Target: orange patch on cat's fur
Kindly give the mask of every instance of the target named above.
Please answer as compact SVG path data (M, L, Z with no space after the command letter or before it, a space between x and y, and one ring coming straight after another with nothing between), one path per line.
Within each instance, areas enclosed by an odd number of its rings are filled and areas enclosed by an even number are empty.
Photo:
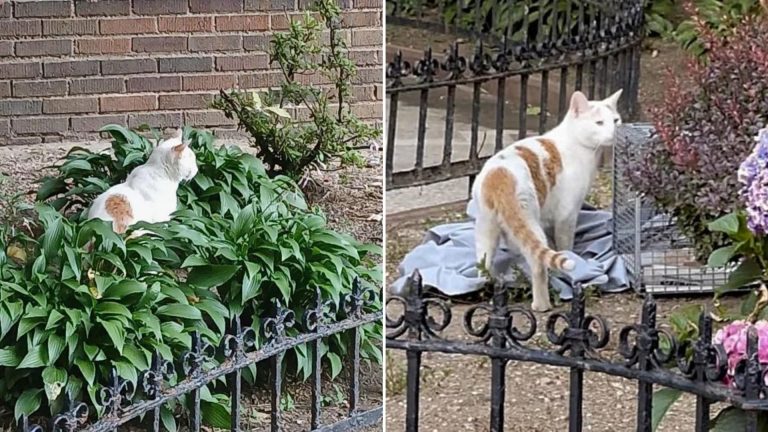
M544 179L538 155L533 151L526 147L519 146L515 148L517 153L523 160L526 163L536 190L538 201L540 206L543 206L546 200L547 194L547 185Z
M506 227L516 239L520 242L521 246L547 267L562 270L568 260L564 255L549 248L547 244L541 241L530 228L527 221L523 217L524 213L517 198L516 187L516 181L514 175L505 168L498 167L489 171L483 180L481 187L481 196L486 207L498 214Z
M550 189L554 187L557 179L558 174L562 171L562 161L561 156L555 144L552 140L545 138L537 138L545 151L547 152L548 156L546 160L544 160L544 169Z
M113 218L113 230L117 233L121 234L126 231L130 222L133 218L132 209L128 200L124 195L116 194L107 198L105 205L105 210Z

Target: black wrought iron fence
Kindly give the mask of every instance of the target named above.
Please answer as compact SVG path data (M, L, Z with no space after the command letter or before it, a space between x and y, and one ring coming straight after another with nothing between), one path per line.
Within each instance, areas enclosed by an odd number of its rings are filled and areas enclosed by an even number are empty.
M201 388L226 376L231 405L231 431L243 431L241 416L241 371L251 365L268 360L270 367L271 399L270 431L281 431L282 360L285 352L302 344L309 344L312 358L310 420L309 425L312 431L339 431L356 430L381 422L383 406L361 410L360 400L361 326L382 321L383 311L366 312L375 301L378 294L369 288L363 288L356 279L351 293L343 299L344 319L334 322L318 290L316 294L317 301L314 308L308 309L298 323L293 311L283 308L278 302L274 314L264 320L261 328L266 342L261 348L255 348L256 329L241 326L239 318L233 319L228 332L217 348L205 342L196 333L192 336L192 349L175 362L161 358L159 353L154 353L150 369L141 374L138 382L140 390L131 382L122 378L113 370L109 386L101 389L99 398L104 413L96 419L90 413L89 407L85 402L71 401L67 410L41 425L31 423L27 417L22 418L19 430L23 432L98 432L117 431L120 426L131 425L131 430L139 429L157 432L161 430L161 406L186 394L191 400L188 427L188 431L199 432L202 426ZM346 362L349 369L348 394L348 411L345 419L330 425L321 425L322 394L320 341L340 332L353 332ZM296 336L286 337L286 330L299 325L302 332ZM214 367L206 368L218 353L224 360ZM175 385L168 384L173 377L177 378Z
M626 120L631 120L637 112L640 48L644 26L643 0L588 1L584 0L462 0L454 3L441 0L387 0L388 50L393 50L400 34L408 35L409 45L424 43L423 55L407 51L388 52L389 62L386 70L387 118L386 174L388 190L425 185L462 177L473 178L489 155L480 154L486 137L490 134L494 153L508 143L534 132L541 133L563 118L567 110L567 99L574 90L583 90L592 98L603 98L619 89L624 89L620 109ZM430 33L443 32L473 43L474 49L466 54L459 41L442 47L443 57L439 59L439 42L430 41ZM467 154L457 154L455 136L458 129L467 129L469 136ZM402 138L398 124L409 121L405 128L415 130L415 136ZM440 130L442 138L427 139L427 130ZM428 115L431 110L440 112L438 118Z
M405 431L416 432L419 427L420 378L422 353L434 352L487 357L491 359L490 431L504 431L505 371L508 361L519 361L570 368L570 384L568 426L570 432L581 431L583 426L584 371L597 372L628 379L637 382L636 431L651 432L653 385L676 389L696 396L694 431L709 431L711 419L710 405L721 400L746 411L747 419L743 431L758 432L758 412L768 411L767 369L761 365L758 355L758 338L754 326L748 332L746 355L735 367L732 386L727 386L721 381L729 369L725 349L712 341L712 319L706 310L700 314L698 339L692 343L678 343L673 335L656 325L656 303L651 295L645 296L640 322L620 328L617 334L619 359L612 360L600 350L609 344L612 332L606 319L586 313L584 291L577 285L570 311L551 313L545 323L546 336L553 348L539 348L526 344L537 332L537 319L528 308L508 305L508 290L500 284L495 285L492 302L475 305L465 312L463 318L464 331L472 340L446 340L439 334L453 321L451 307L443 300L423 296L421 276L416 271L411 278L405 297L387 296L387 349L405 350L407 360L407 378ZM390 311L396 311L391 318Z

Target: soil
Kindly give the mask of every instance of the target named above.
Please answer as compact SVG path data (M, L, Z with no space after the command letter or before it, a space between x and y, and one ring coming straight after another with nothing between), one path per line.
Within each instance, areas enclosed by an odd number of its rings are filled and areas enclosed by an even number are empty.
M312 177L314 181L308 191L308 200L322 209L326 215L330 227L353 236L363 242L381 245L383 241L381 151L365 149L360 151L365 161L364 166L339 168L331 165L327 171L313 173ZM54 143L12 147L0 147L0 218L5 221L12 210L12 203L20 201L33 202L35 190L42 176L54 173L49 167L55 164L75 145L96 150L108 148L107 140L93 140L85 142ZM310 383L289 382L283 384L283 395L290 395L291 402L282 414L282 430L296 432L309 430ZM347 401L347 376L343 373L332 382L328 379L323 379L324 406L321 411L323 425L346 419L348 408ZM244 430L268 429L270 420L270 394L268 389L257 389L248 394L244 388L245 407L243 416ZM382 366L362 363L361 367L360 410L370 409L382 404ZM382 425L378 424L361 430L370 432L382 430ZM246 149L245 142L228 140L226 144L237 144ZM11 412L0 408L0 418Z
M426 431L485 431L489 429L490 393L490 362L488 358L432 353L425 353L422 358L420 398L420 429ZM505 431L550 432L567 430L569 383L568 369L518 362L511 362L506 369ZM637 382L596 373L585 373L584 388L584 430L598 432L626 431L635 429ZM398 275L397 267L404 255L421 242L426 230L438 224L466 220L463 204L431 208L387 217L387 283L391 284ZM665 84L672 73L679 77L688 57L673 44L654 40L646 44L641 60L641 78L639 99L642 111L641 120L649 119L648 109L665 96ZM618 328L638 321L643 299L633 292L588 297L588 313L601 316L609 322L612 330L612 342L600 352L603 357L616 358L616 341ZM404 353L397 350L387 350L385 429L395 432L404 430L406 377ZM657 431L687 431L692 429L696 398L686 394L671 408ZM668 326L669 315L687 305L711 305L711 296L703 295L695 297L662 297L657 299L659 326ZM462 327L463 315L470 305L478 302L477 298L451 300L453 321L441 335L444 339L463 340L469 339ZM607 208L611 202L610 171L601 173L588 200L599 208ZM542 329L548 314L536 314L539 328L532 344L544 347L550 346ZM741 301L739 297L724 300L724 306L733 307ZM568 311L569 304L560 304L553 312ZM412 47L415 40L402 37L403 41ZM722 406L716 405L711 409L713 417ZM388 41L398 41L398 37L388 35ZM389 316L398 311L388 309ZM520 302L529 306L528 299Z

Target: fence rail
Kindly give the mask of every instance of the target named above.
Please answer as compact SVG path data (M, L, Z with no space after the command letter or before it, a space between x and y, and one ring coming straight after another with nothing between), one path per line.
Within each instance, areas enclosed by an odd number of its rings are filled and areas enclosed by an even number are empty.
M451 308L445 301L424 296L421 278L417 271L411 278L405 296L389 296L387 303L387 349L404 350L407 358L406 431L418 431L419 412L421 357L424 352L436 352L487 357L491 359L490 431L504 431L505 371L507 363L512 360L570 368L570 386L568 419L570 432L581 431L583 426L583 375L585 371L602 373L637 381L636 431L651 432L652 395L654 385L676 389L696 396L695 431L708 431L710 423L710 405L720 400L747 411L746 432L757 432L757 412L768 411L766 376L768 369L760 363L758 355L758 337L754 327L749 330L745 357L734 369L733 385L729 387L722 382L729 368L724 348L712 341L712 319L706 310L700 315L698 339L692 343L679 343L671 333L657 327L655 300L647 293L643 304L640 322L620 328L617 334L619 361L604 358L599 350L607 346L612 334L607 320L586 312L584 291L579 286L575 287L570 311L552 313L545 321L546 336L554 348L550 350L528 346L524 343L536 335L537 323L535 315L527 308L508 305L508 289L500 284L494 285L492 303L472 306L463 316L464 331L473 341L447 340L439 335L453 320Z
M363 288L359 281L355 280L352 290L343 300L344 320L333 322L327 304L323 302L319 289L316 289L316 302L313 308L308 309L298 323L293 311L282 307L278 301L273 315L265 319L261 328L266 341L265 345L256 349L256 329L241 326L239 316L233 319L227 333L217 348L206 342L195 332L192 336L192 349L175 362L164 359L156 352L153 356L150 369L141 374L138 382L143 397L134 399L138 390L133 383L122 378L113 369L109 386L101 389L99 396L104 412L98 419L91 419L89 406L82 402L71 401L67 410L47 421L48 429L23 417L19 428L21 432L111 432L147 414L142 426L156 432L161 430L161 406L184 395L189 395L192 400L188 427L190 431L199 432L202 426L201 389L208 384L226 376L231 405L231 431L241 431L241 370L249 366L264 361L269 361L270 369L271 403L270 430L276 432L281 430L282 359L285 351L303 344L308 344L313 357L311 380L310 428L314 431L345 431L358 429L378 423L382 416L382 406L366 410L360 408L360 355L361 326L382 321L383 311L366 312L375 301L378 294L369 288ZM324 338L346 331L353 332L353 337L349 346L348 367L350 371L348 386L348 411L345 419L330 425L322 425L320 419L322 395L320 341ZM300 324L303 331L299 335L287 337L287 330ZM205 368L218 354L224 360L214 367ZM168 385L173 376L179 378L175 385Z
M471 0L456 2L412 0L388 0L388 23L406 27L388 27L388 39L407 28L442 31L474 41L474 50L464 53L458 41L445 48L443 58L428 45L418 58L401 52L392 53L386 70L387 116L386 178L388 190L427 185L456 178L474 177L488 156L480 154L482 133L493 133L493 151L497 153L507 143L528 136L533 130L542 133L564 117L567 110L567 100L572 90L584 90L591 99L606 97L620 88L625 89L619 108L627 121L637 113L640 46L643 36L644 17L642 0L593 2L572 0L534 1ZM455 132L463 127L469 131L469 144L467 154L456 154ZM398 120L414 122L415 138L399 138ZM408 104L416 104L418 113L413 120L399 115ZM444 117L438 125L428 121L430 110L439 110ZM416 146L412 166L403 168L411 162L411 155L403 156L404 146ZM427 139L428 129L444 131L442 138ZM495 126L487 131L481 130L480 123L490 118ZM458 119L457 107L470 107L465 119ZM435 163L427 164L424 157L431 152L439 154ZM495 95L494 103L486 103L487 94ZM462 100L464 87L471 95ZM445 8L455 8L454 12L447 14ZM466 19L467 13L473 13L473 19ZM533 92L534 83L541 88Z

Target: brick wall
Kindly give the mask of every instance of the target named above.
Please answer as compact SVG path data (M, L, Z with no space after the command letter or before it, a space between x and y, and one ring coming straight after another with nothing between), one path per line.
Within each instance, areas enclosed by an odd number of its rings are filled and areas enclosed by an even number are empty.
M216 129L221 134L233 130L232 121L207 106L218 90L233 87L263 89L279 83L280 73L270 67L266 52L272 33L287 29L286 13L293 19L309 2L305 0L50 0L0 1L0 144L23 144L54 141L94 134L103 124L116 123L135 127L145 123L158 128L176 127L183 124ZM382 116L382 0L342 0L344 4L344 35L360 71L354 90L354 111L362 118L380 120ZM325 84L316 75L305 80L320 85Z

